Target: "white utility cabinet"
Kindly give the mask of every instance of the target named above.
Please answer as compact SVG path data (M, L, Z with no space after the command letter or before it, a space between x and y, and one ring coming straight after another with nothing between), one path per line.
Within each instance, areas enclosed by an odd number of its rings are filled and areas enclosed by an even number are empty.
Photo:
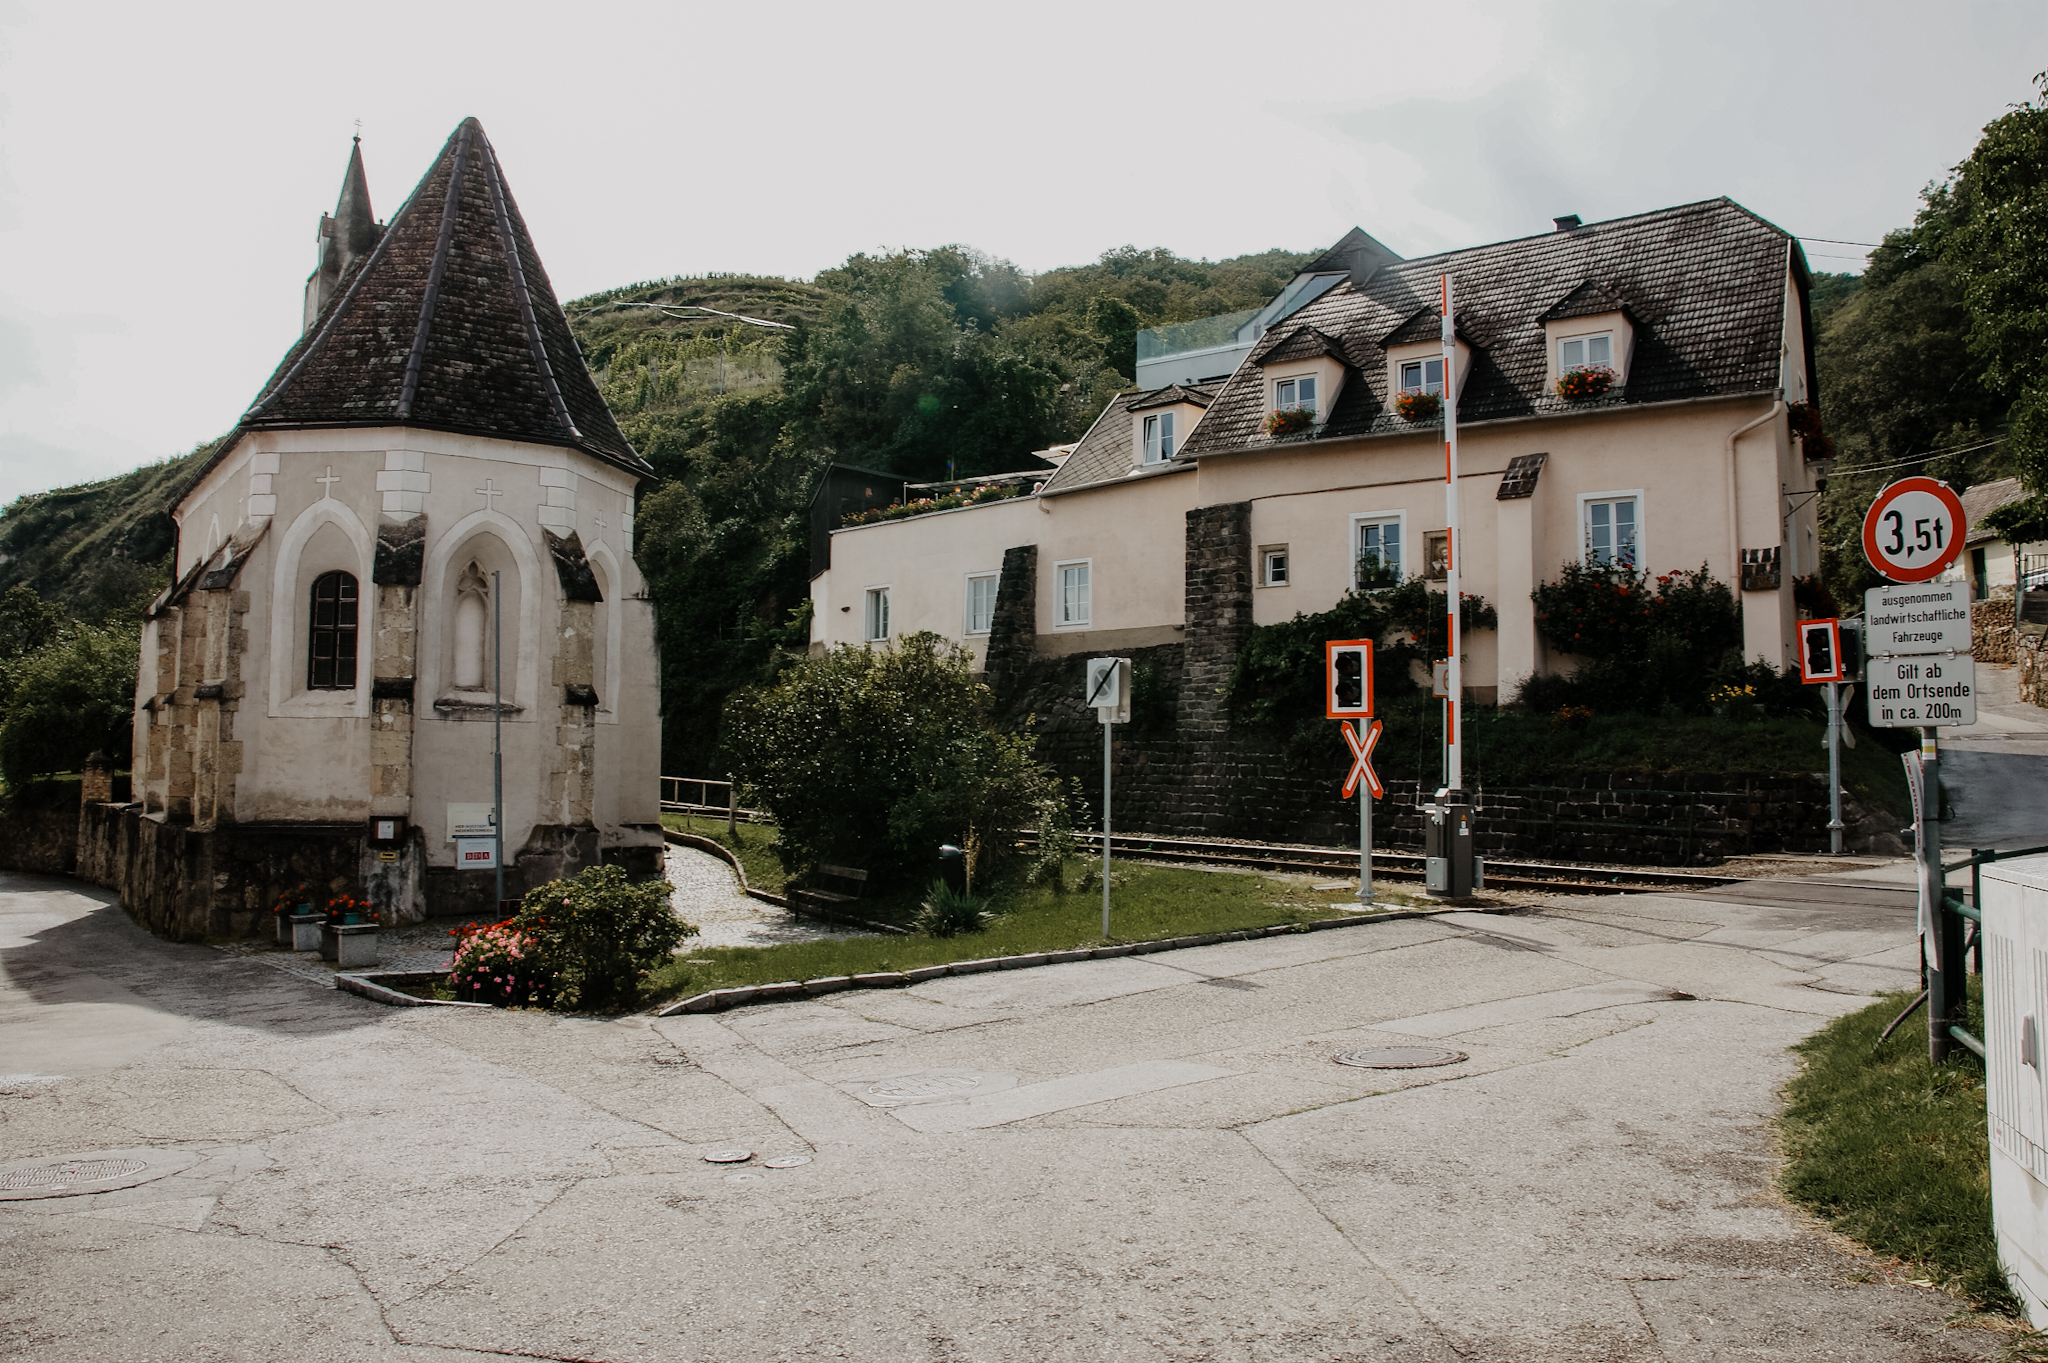
M2048 1087L2043 1075L2042 1034L2048 1023L2048 855L1986 865L1981 873L1984 950L1984 1014L1992 1199L1999 1255L2013 1288L2036 1327L2048 1321Z

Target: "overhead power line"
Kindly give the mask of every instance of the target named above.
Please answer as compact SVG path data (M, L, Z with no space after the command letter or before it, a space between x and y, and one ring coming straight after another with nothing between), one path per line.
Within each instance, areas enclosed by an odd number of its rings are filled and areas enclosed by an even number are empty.
M1799 236L1797 240L1821 242L1828 244L1838 244L1867 247L1874 249L1882 244L1838 239L1833 239L1804 236Z
M794 330L794 325L709 308L702 305L674 305L646 302L614 301L600 307L621 308L637 307L654 309L683 320L705 320L683 316L688 312L701 312L766 328ZM579 313L596 312L601 308L579 309Z

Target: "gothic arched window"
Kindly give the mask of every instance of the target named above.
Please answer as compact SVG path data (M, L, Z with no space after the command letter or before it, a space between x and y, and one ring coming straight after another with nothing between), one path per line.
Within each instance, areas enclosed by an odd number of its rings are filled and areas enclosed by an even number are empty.
M358 583L352 574L335 570L317 577L312 586L308 684L309 690L350 690L356 688L358 624Z

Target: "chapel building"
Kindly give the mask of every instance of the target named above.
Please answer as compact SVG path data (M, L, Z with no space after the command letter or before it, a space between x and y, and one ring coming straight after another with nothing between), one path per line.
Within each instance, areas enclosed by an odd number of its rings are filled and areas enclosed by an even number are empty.
M660 872L658 707L651 604L632 555L635 494L652 471L619 430L588 373L490 142L475 119L464 120L388 226L374 221L359 147L352 153L335 214L321 217L318 264L306 287L304 331L234 428L177 495L174 583L147 610L137 685L132 805L88 811L81 870L115 887L151 927L178 937L249 932L292 884L362 893L397 921L494 907L496 873L457 866L455 834L493 802L493 718L502 722L506 895L604 861L646 876Z

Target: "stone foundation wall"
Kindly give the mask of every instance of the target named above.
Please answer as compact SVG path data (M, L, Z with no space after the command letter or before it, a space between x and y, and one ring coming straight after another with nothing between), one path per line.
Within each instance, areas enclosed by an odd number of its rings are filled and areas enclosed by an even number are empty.
M1213 708L1214 694L1190 696L1183 644L1128 651L1134 670L1133 723L1117 728L1112 762L1114 827L1118 832L1356 846L1357 803L1338 798L1344 760L1333 733L1328 761L1307 769L1290 759L1280 736L1211 722L1197 738L1175 720L1193 708ZM1481 855L1657 865L1707 864L1728 856L1767 852L1814 852L1826 846L1829 811L1824 776L1712 775L1669 771L1566 779L1548 786L1485 789L1477 833ZM1094 712L1081 704L1085 658L1038 657L1010 678L1005 710L1016 723L1031 715L1041 760L1078 781L1096 827L1100 818L1102 734ZM1423 815L1416 807L1427 794L1415 780L1392 779L1374 811L1374 846L1419 851L1423 842ZM1898 850L1887 839L1898 821L1865 815L1845 805L1853 846ZM1211 667L1200 684L1213 689L1220 675Z

